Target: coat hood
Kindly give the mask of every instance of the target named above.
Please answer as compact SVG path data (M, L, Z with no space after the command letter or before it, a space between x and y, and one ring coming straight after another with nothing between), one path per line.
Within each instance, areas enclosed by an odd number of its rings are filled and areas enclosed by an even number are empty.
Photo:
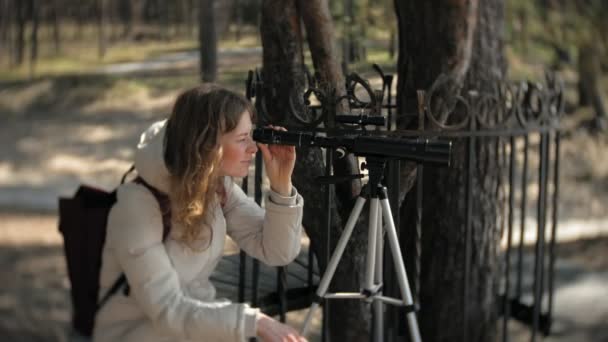
M170 175L164 161L164 139L167 120L162 120L151 125L140 137L135 154L134 162L136 171L146 182L164 193L168 193L170 186Z

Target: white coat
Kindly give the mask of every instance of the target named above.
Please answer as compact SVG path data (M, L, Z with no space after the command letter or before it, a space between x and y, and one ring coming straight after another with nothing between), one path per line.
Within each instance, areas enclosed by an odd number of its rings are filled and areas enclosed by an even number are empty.
M130 295L126 296L120 291L109 299L97 314L93 338L95 342L118 341L243 341L255 335L258 310L244 304L215 299L216 290L208 278L222 256L226 233L248 254L270 265L286 265L299 254L303 200L294 189L291 197L284 197L271 191L265 201L265 211L245 195L227 176L225 180L226 202L224 206L214 202L210 211L213 236L210 247L201 252L196 252L175 240L172 233L162 242L162 216L155 197L142 185L128 182L118 188L117 202L109 214L100 277L100 296L104 295L122 272L126 274L130 287ZM135 166L138 173L144 180L162 192L167 192L169 187L169 174L163 160L163 140L166 120L153 124L142 136L135 155Z

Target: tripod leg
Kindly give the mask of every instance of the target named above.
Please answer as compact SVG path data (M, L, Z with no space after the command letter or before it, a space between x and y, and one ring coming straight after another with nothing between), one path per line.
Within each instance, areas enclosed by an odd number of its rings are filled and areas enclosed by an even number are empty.
M410 289L406 271L397 237L396 231L389 202L385 195L381 202L383 213L383 217L386 222L386 230L388 235L388 239L391 250L402 297L406 305L412 305L414 304L412 295ZM409 330L412 341L417 342L421 342L421 338L418 325L416 314L415 312L409 312L407 315Z
M382 217L381 213L378 217L376 243L377 243L376 252L375 279L376 284L383 284L383 232ZM384 341L384 302L377 300L373 302L374 317L374 331L373 329L374 337L373 341ZM378 211L382 210L379 206Z
M376 250L377 246L376 242L377 234L378 215L380 210L379 204L379 200L376 198L372 198L370 202L370 213L368 227L368 245L366 261L365 281L364 288L371 291L374 286L374 281L376 261Z
M316 293L318 301L313 302L308 312L301 331L301 336L306 336L308 331L309 325L313 315L320 305L320 301L325 295L338 264L341 258L347 243L351 235L363 207L366 201L365 197L358 197L358 198L346 224L345 228L331 257L322 278L319 283Z

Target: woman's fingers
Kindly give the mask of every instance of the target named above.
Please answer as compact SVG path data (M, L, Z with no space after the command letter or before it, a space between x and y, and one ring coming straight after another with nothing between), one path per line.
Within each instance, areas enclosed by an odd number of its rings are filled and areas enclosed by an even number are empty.
M265 160L269 160L271 157L271 153L269 149L269 146L266 144L257 143L257 145L259 149L262 153L263 157Z
M258 336L265 342L286 342L284 341L293 342L302 342L307 340L304 337L300 336L298 332L293 328L287 325L277 321L265 315L258 321Z
M258 143L258 147L262 153L264 161L266 172L270 182L271 188L275 191L288 197L292 191L291 178L295 164L296 154L294 146L281 145L277 144L264 144ZM278 131L287 131L284 127L269 125L268 128Z

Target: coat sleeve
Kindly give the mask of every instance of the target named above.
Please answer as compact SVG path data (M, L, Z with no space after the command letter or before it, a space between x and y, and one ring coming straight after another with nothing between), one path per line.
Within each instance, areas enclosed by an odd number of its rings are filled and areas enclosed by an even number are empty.
M119 191L117 203L110 212L108 224L107 241L112 244L117 259L127 278L131 290L131 294L141 309L157 329L180 339L212 341L244 341L255 334L258 310L250 308L247 305L221 302L205 302L186 296L182 291L177 273L173 266L165 249L162 239L162 217L156 200L148 190L136 184L130 184Z
M271 266L279 266L288 264L296 258L300 250L301 245L302 217L304 203L294 186L291 197L284 197L271 190L265 200L265 211L250 198L232 181L225 182L227 197L223 212L226 218L227 230L228 235L247 253L253 257Z

